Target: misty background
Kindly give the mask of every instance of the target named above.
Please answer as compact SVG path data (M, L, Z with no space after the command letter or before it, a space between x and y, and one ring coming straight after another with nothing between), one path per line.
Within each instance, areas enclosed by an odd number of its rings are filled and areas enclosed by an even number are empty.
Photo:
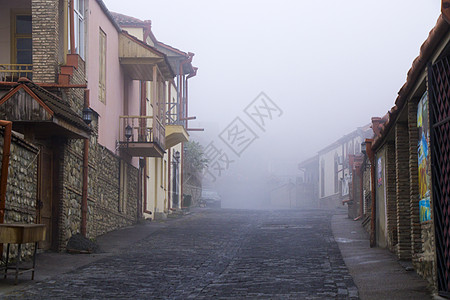
M197 76L189 80L189 114L198 118L188 124L192 128L205 128L204 132L190 132L191 140L199 141L205 148L211 141L227 153L231 161L228 168L213 182L204 182L207 188L218 190L222 197L223 206L252 208L263 203L267 193L267 183L270 178L280 180L294 180L298 173L297 164L315 155L319 150L360 126L368 124L372 116L382 116L393 106L399 90L406 80L406 75L423 42L439 17L441 1L397 0L294 1L246 0L209 1L203 0L181 1L128 0L103 0L109 10L145 20L152 19L152 30L157 39L183 51L196 53L192 64L199 68ZM217 137L237 116L254 129L258 137L240 156L236 155ZM244 110L263 91L283 112L268 123L265 131L260 130L246 117Z

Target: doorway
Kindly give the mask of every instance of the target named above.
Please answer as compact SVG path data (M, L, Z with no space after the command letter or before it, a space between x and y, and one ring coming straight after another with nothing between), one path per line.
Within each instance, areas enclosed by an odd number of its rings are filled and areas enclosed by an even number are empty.
M37 208L37 223L45 224L47 229L45 241L40 242L39 247L44 250L56 249L56 240L55 236L57 233L57 204L55 200L55 185L54 178L56 178L55 173L55 169L54 157L52 149L45 146L41 146L40 149L38 165L38 196L36 208Z

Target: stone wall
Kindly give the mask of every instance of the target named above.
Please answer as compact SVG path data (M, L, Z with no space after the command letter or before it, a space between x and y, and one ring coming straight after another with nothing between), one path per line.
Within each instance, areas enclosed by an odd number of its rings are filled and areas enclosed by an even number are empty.
M120 158L103 146L98 145L98 172L97 195L95 203L92 203L94 212L90 221L89 228L92 228L92 237L96 237L109 231L133 224L137 221L138 182L139 170L131 165L127 164L127 194L124 212L119 208L120 202Z
M36 215L37 172L37 161L38 149L34 146L13 135L11 146L11 153L8 174L8 180L5 211L5 223L17 222L24 223L34 223ZM3 152L3 131L0 137L0 156Z
M37 156L39 152L35 146L13 135L10 149L11 153L9 163L7 189L5 208L5 223L36 223L37 175ZM27 256L31 255L31 244L26 244L23 249L22 255ZM3 153L3 131L1 131L0 138L0 157ZM16 246L12 245L11 252L16 251ZM3 254L6 255L6 247Z
M401 259L411 259L411 229L410 206L410 190L409 167L409 143L408 126L404 123L397 122L395 125L395 138L396 172L397 221L398 239L397 255Z
M434 225L432 221L427 222L422 224L421 229L422 253L416 255L413 260L413 264L415 269L417 273L429 282L430 286L434 286L435 290L438 287L436 286L437 280L436 273L435 250Z
M62 182L63 194L60 215L60 222L59 226L60 234L59 246L60 250L64 250L68 240L72 235L80 232L81 222L81 212L83 167L83 140L69 140L65 145L62 159L63 163L61 166L63 183Z
M396 168L395 145L389 141L386 145L386 197L387 227L387 241L389 250L393 252L397 251L398 237L398 231L397 226L398 222L397 217L397 202L396 195L397 197L396 184Z
M372 199L371 174L371 164L369 159L366 155L365 162L362 167L363 169L363 195L364 199L363 210L363 225L364 229L368 232L370 232L370 222L372 207L372 202L371 197Z
M319 203L319 208L324 209L335 209L341 207L342 207L342 198L340 194L340 193L326 197L318 199Z

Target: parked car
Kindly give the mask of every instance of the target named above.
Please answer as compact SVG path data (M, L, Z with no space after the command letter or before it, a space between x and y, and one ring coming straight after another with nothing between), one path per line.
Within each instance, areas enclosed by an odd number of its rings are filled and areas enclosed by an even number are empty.
M221 198L219 194L215 191L211 190L203 190L199 202L200 207L209 207L220 208L221 206Z

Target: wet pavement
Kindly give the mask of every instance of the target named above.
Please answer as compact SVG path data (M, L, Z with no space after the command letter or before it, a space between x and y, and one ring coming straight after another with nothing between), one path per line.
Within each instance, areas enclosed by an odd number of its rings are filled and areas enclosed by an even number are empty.
M7 299L168 299L225 299L238 298L291 299L358 299L358 290L342 257L337 243L333 237L331 222L333 212L316 210L288 211L224 210L200 210L190 216L158 226L142 226L138 228L141 238L132 239L118 233L123 239L116 239L117 249L104 256L100 255L76 269L36 282L30 282L2 295Z
M370 248L369 235L364 230L361 225L361 221L354 221L348 218L346 212L336 212L332 219L332 227L334 236L339 246L345 262L358 288L360 298L364 300L393 299L418 300L433 299L428 283L417 274L412 267L411 262L399 261L395 255L387 250L382 248ZM435 296L434 299L443 299Z

